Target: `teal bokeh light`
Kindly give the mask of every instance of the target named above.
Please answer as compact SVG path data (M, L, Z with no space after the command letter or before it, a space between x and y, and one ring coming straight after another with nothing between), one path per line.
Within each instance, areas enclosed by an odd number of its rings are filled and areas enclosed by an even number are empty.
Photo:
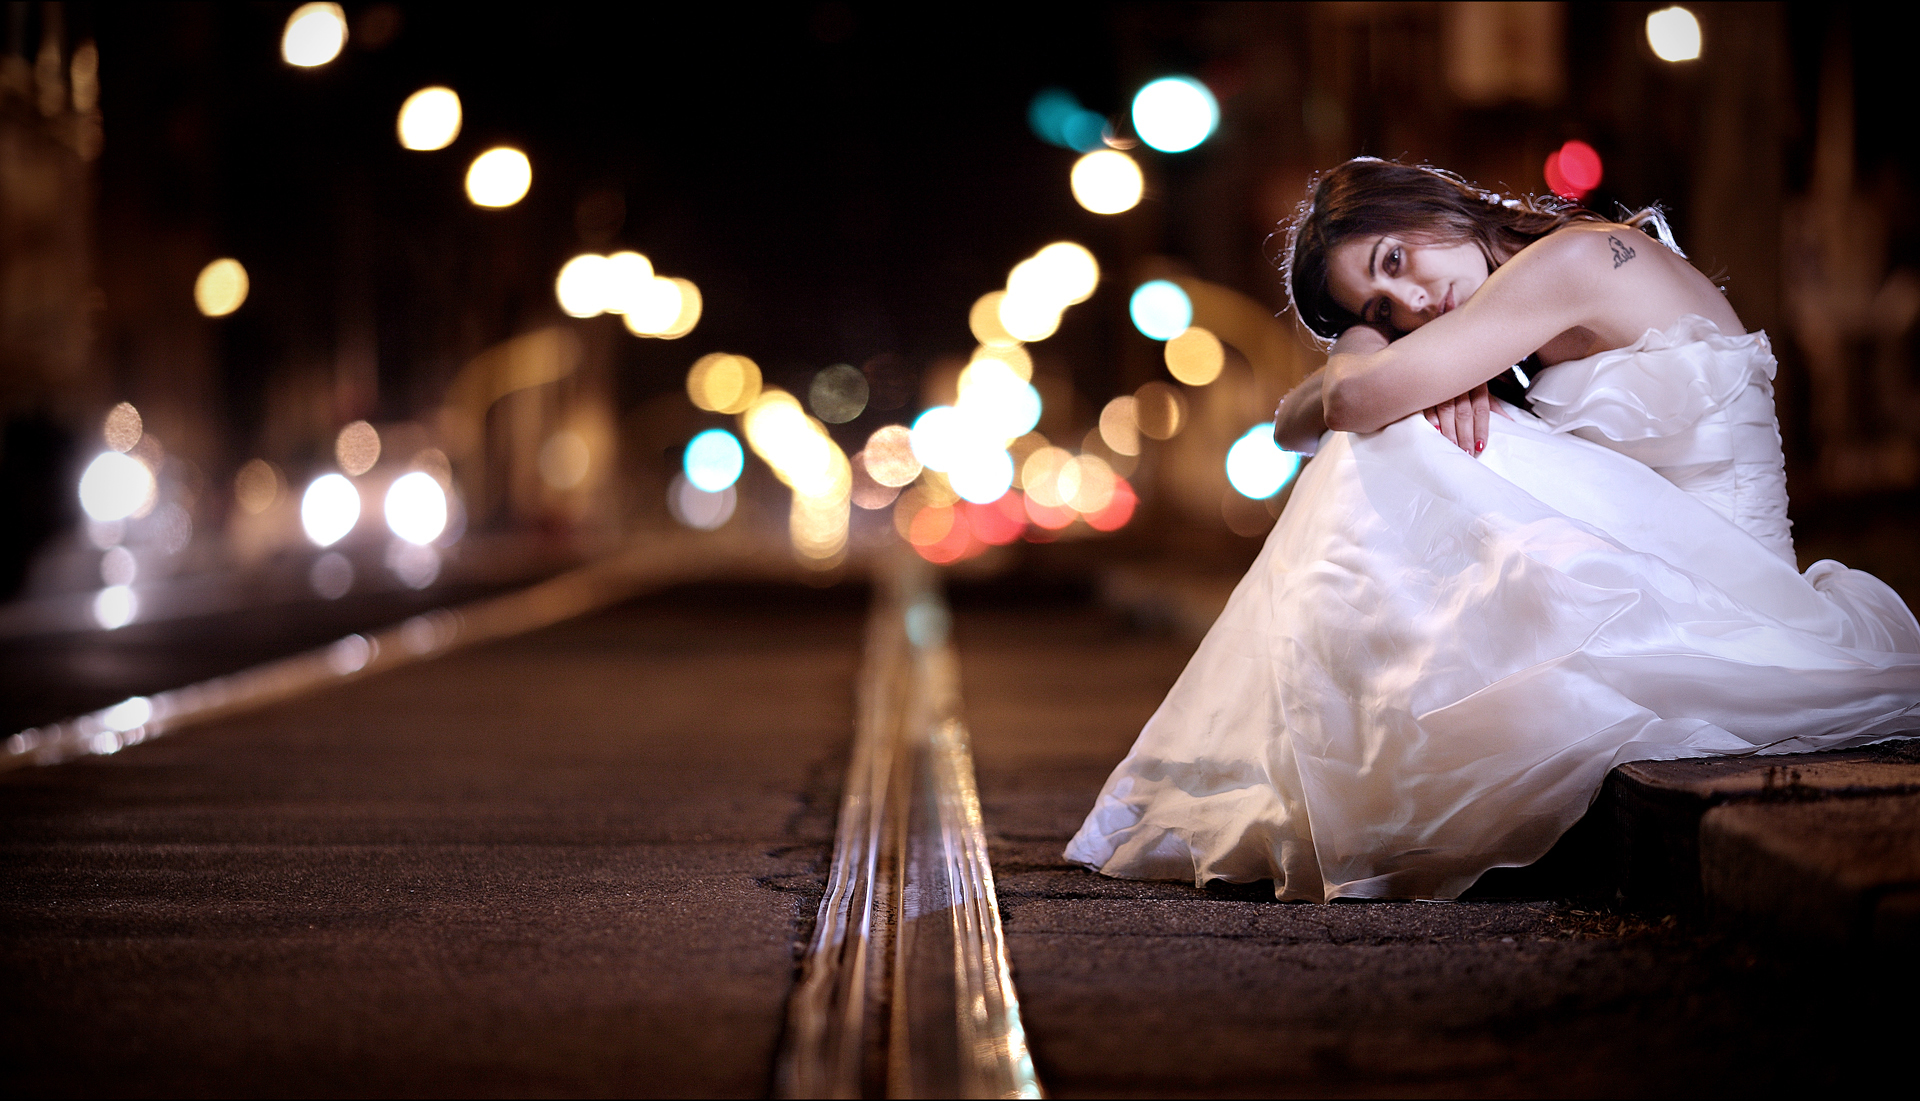
M726 430L716 428L699 433L688 443L683 456L683 468L688 482L704 492L717 493L733 485L741 475L744 465L744 452L737 438Z
M1225 462L1227 478L1235 491L1250 499L1261 500L1271 497L1287 484L1298 470L1302 458L1298 454L1280 449L1273 440L1274 425L1271 421L1251 428L1230 447Z
M1191 77L1175 76L1160 79L1147 84L1135 96L1132 106L1132 119L1135 131L1145 144L1164 153L1184 152L1201 144L1212 134L1220 119L1217 100L1205 85Z
M1167 280L1153 280L1142 284L1133 292L1129 304L1130 317L1138 330L1152 339L1165 341L1177 336L1191 326L1193 314L1192 304L1186 292L1176 284Z
M1058 88L1047 88L1034 95L1028 110L1028 122L1033 133L1042 140L1054 145L1084 153L1105 147L1105 117L1083 107L1071 92Z

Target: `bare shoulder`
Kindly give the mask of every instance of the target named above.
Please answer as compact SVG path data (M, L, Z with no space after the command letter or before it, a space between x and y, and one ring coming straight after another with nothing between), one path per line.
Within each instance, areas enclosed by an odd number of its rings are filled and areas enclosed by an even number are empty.
M1507 263L1540 277L1589 281L1623 269L1652 249L1672 256L1671 252L1633 227L1613 223L1577 222L1556 231L1524 248ZM1644 270L1649 264L1642 264L1639 270Z
M1583 323L1607 347L1636 339L1649 328L1665 329L1684 314L1697 314L1713 321L1726 333L1745 332L1722 292L1683 257L1635 227L1617 223L1583 222L1571 224L1533 243L1508 261L1530 279L1540 279L1587 302Z

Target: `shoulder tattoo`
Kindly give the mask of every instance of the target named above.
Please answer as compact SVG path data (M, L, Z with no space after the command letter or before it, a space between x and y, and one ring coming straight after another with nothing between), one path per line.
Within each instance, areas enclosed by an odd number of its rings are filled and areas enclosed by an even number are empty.
M1614 270L1618 268L1635 257L1636 253L1634 249L1624 243L1617 237L1609 234L1608 239L1612 253Z

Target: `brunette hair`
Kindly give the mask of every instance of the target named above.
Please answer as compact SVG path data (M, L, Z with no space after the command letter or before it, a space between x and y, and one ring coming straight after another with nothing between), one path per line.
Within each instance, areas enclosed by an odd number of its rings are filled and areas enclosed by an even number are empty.
M1437 244L1473 242L1483 254L1491 271L1527 245L1571 223L1607 220L1581 207L1552 198L1509 197L1479 189L1461 177L1445 170L1362 157L1347 161L1319 177L1287 231L1285 252L1281 261L1292 306L1299 320L1318 337L1328 341L1362 320L1332 300L1328 267L1333 248L1354 237L1384 234ZM1676 251L1659 208L1649 208L1624 217L1625 224L1647 228Z

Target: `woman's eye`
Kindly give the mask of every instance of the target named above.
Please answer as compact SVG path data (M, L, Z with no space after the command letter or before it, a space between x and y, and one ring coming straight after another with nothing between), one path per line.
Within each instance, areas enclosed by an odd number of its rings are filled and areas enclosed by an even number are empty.
M1399 268L1401 263L1401 250L1398 246L1390 250L1387 260L1387 269L1390 274L1397 274Z

